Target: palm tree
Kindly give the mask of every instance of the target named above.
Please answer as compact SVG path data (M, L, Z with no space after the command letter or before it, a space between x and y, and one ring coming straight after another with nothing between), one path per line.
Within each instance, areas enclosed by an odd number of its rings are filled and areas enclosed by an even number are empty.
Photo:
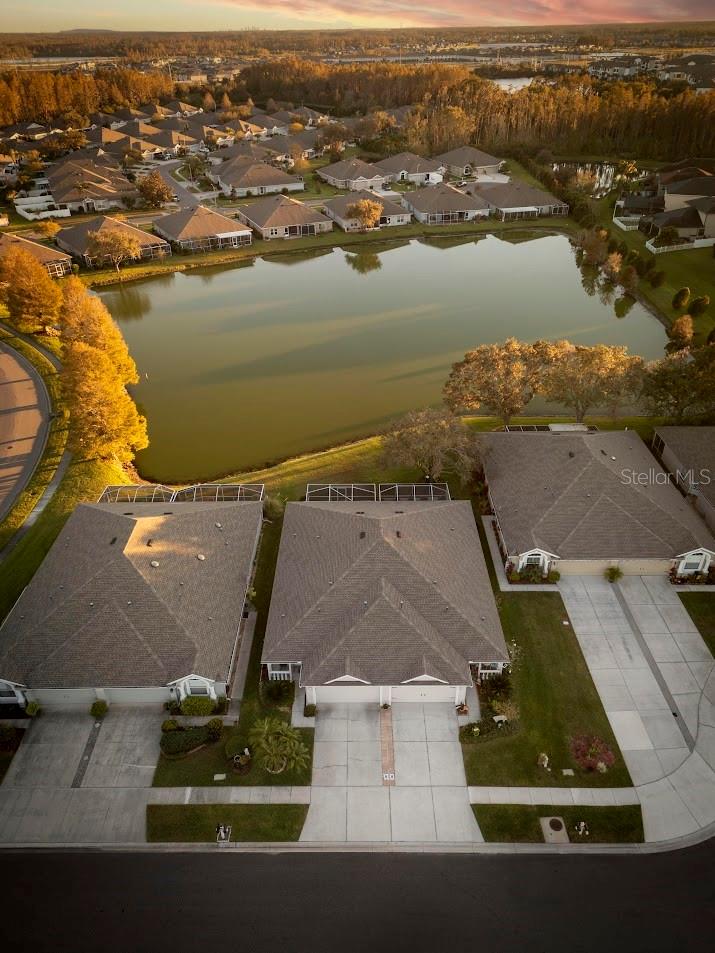
M249 733L249 742L255 749L264 769L270 774L279 774L287 770L292 771L306 768L309 762L309 753L297 730L288 723L273 716L255 722Z

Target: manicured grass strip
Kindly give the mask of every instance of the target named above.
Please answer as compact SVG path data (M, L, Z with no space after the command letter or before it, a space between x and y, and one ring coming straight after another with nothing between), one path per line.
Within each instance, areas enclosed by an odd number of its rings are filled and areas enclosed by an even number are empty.
M0 328L0 340L27 359L39 371L48 393L52 412L57 415L52 419L44 453L24 491L20 494L0 526L0 550L6 545L22 525L41 497L56 471L65 448L68 434L68 414L62 398L60 380L56 370L46 357L22 339Z
M462 745L468 784L507 786L562 786L611 787L630 786L632 782L572 628L562 624L568 617L559 593L550 592L496 593L496 598L507 644L515 642L520 654L513 675L513 697L519 708L519 728L512 734L501 736L496 733L476 743ZM572 760L569 745L571 737L585 734L597 736L605 741L617 757L614 766L604 774L582 771ZM541 751L549 755L551 771L547 771L536 764ZM479 529L488 564L490 560L480 521ZM575 776L563 776L562 768L573 768Z
M678 593L686 609L707 645L712 655L715 656L715 592L684 592Z
M475 816L486 842L500 843L544 843L539 818L557 816L563 818L571 841L575 843L641 843L644 839L641 809L639 805L630 805L606 807L586 807L543 805L472 805ZM579 821L585 821L590 835L581 837L574 831Z
M264 842L297 841L303 828L309 805L297 804L258 804L238 805L234 804L160 805L147 805L146 820L146 842L155 843L163 842L176 843L200 842L211 843L216 842L216 828L218 824L231 825L231 842Z

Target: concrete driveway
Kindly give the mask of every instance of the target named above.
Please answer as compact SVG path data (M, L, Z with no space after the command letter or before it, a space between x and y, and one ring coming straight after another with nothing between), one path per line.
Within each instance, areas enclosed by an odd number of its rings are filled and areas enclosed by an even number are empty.
M639 796L642 807L646 840L663 840L691 833L715 820L715 740L701 712L711 712L704 690L715 697L713 658L669 581L663 576L625 577L615 586L595 576L563 577L558 585L586 661Z
M395 779L384 783L380 736L380 710L374 705L321 705L317 713L310 811L301 836L302 841L353 842L407 842L411 841L482 842L482 837L470 806L454 708L450 705L395 704L392 709L392 721Z

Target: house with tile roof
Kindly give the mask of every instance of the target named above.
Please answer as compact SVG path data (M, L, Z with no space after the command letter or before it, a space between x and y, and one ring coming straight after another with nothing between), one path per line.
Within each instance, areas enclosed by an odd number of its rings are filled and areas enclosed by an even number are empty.
M216 698L230 693L247 592L251 578L262 520L262 502L245 499L238 502L131 502L129 493L126 502L80 504L71 515L41 565L0 628L0 703L19 703L34 700L48 706L89 705L98 698L117 704L155 704L192 695Z
M707 571L715 555L715 539L693 507L687 502L635 431L588 432L576 427L555 427L544 432L498 432L481 435L485 477L494 518L493 523L507 568L539 567L544 574L555 568L562 574L603 574L608 567L618 566L624 574L660 574L674 569L678 575Z
M469 501L397 500L287 503L262 657L264 672L269 679L293 680L306 690L307 704L340 703L446 702L461 705L475 673L500 671L509 658L471 506Z

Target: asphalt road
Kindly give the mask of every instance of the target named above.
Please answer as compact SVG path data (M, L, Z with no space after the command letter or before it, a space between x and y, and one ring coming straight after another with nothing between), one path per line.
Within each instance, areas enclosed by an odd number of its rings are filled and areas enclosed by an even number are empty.
M2 948L40 953L145 953L226 949L240 953L348 953L368 951L528 953L699 953L713 950L714 841L670 854L601 856L521 855L308 854L170 853L3 853Z
M4 518L31 477L44 449L49 423L49 407L47 393L39 374L23 357L7 346L0 344L0 520Z

